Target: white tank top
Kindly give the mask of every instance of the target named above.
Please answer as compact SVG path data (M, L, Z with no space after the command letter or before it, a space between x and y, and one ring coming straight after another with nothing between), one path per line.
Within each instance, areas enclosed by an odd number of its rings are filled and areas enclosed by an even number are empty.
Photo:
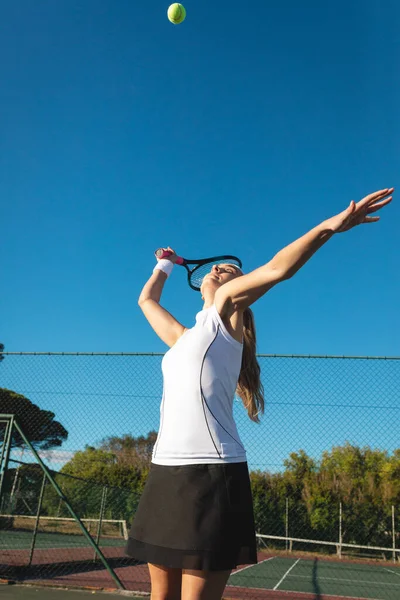
M160 427L152 456L152 462L161 465L184 465L188 464L245 462L247 459L245 450L239 436L233 416L233 401L240 372L243 346L229 334L214 305L197 313L195 326L185 332L164 356L162 361L163 383L163 394L160 410Z

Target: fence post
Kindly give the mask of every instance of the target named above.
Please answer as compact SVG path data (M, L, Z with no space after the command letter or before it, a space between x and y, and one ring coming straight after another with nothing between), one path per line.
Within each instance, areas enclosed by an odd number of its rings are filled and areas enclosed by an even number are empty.
M288 547L289 527L289 514L288 501L288 497L286 497L286 515L285 522L286 520L285 534L286 538L285 542L285 546L286 552L288 551Z
M0 458L0 501L2 498L5 476L8 466L11 448L13 427L14 425L14 415L5 414L0 416L1 420L5 419L4 420L6 424L6 429L4 437L4 441L2 446L2 450Z
M339 507L339 538L338 553L340 560L342 557L342 510L342 503L340 500Z
M56 516L59 517L60 517L61 513L62 498L60 498Z
M108 488L107 486L103 486L101 502L99 519L98 524L98 526L96 538L96 544L99 545L99 543L101 535L101 528L105 510L107 493L108 492ZM96 561L97 555L95 551L93 560Z
M21 464L16 468L13 483L11 490L9 504L9 510L10 514L14 514L14 508L15 496L17 496L16 500L18 504L18 493L16 494L17 481L18 481L19 476L19 472L21 468Z
M45 472L43 475L43 479L39 498L37 511L32 541L29 558L28 566L31 566L34 551L39 524L41 508L47 479Z
M395 522L395 508L393 504L392 506L392 534L393 554L393 561L395 564L396 560L396 541Z

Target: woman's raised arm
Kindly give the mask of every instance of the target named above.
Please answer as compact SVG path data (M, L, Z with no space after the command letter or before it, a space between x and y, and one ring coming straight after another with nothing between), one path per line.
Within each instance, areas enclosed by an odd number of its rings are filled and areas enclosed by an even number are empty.
M238 310L244 310L252 304L276 284L290 278L336 233L344 232L360 224L377 222L380 217L371 217L370 214L376 212L391 202L394 188L388 188L376 192L367 196L357 203L351 201L350 206L337 215L326 220L280 251L266 264L245 275L236 278L226 283L218 289L215 295L215 303L220 314L229 316Z
M152 275L143 288L139 298L138 303L151 326L158 336L170 347L174 345L181 335L185 332L186 328L178 321L165 309L159 304L163 288L169 274L160 269L155 269ZM174 254L167 259L174 263Z

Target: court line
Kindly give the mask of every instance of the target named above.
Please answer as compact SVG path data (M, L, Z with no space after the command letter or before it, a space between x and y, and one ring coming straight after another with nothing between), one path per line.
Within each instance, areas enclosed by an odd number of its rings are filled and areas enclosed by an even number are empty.
M334 594L334 598L340 598L344 600L383 600L380 598L367 598L356 596L345 596ZM269 591L269 588L251 588L245 587L246 591L254 591L255 593L259 593L260 589ZM292 591L297 596L310 596L310 592ZM236 599L225 597L225 595L223 600L236 600ZM290 591L282 590L282 594L288 594ZM233 587L235 586L230 586Z
M326 580L330 580L338 582L351 582L357 584L370 585L386 585L398 587L400 586L398 583L380 582L350 579L327 577L323 577L319 576L318 579L322 581ZM304 578L309 579L309 576L305 575L290 575L290 577L299 578Z
M272 589L276 591L279 586L287 576L290 572L297 564L300 560L299 558L288 570L283 576L276 586Z
M231 576L237 575L236 574L245 570L249 568L255 567L259 565L260 564L267 562L277 557L271 557L269 558L264 560L259 563L253 564L251 564L247 566L237 570L233 573L232 572Z
M387 568L385 568L383 569L398 576L400 576L400 573L393 571Z

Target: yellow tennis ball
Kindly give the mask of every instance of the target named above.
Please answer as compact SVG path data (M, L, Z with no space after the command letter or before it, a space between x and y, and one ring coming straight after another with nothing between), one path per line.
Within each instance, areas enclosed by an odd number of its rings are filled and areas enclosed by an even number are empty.
M179 24L183 22L186 16L186 11L183 5L179 3L172 3L174 4L170 5L167 12L168 18L173 24Z

